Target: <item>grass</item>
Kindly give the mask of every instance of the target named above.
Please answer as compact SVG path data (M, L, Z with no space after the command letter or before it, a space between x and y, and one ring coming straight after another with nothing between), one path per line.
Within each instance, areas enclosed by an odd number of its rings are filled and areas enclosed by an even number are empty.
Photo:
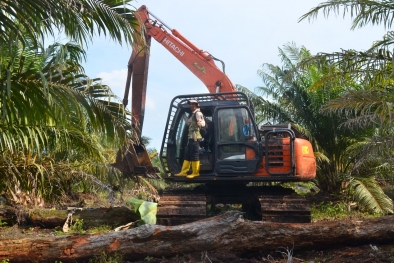
M312 221L332 220L343 219L347 217L348 217L348 210L347 206L344 202L340 202L336 203L330 201L328 202L322 202L316 205L312 205L311 207Z
M82 219L76 219L72 225L71 224L69 232L65 233L63 231L61 227L60 226L56 227L54 231L56 235L76 234L85 234L85 233L89 234L93 234L106 233L113 229L108 225L102 225L86 228L86 226Z
M70 229L72 233L81 234L83 234L87 232L84 229L84 224L83 219L77 219L75 220L73 225L71 225Z
M281 248L281 250L278 250L277 252L281 253L285 261L285 262L289 263L293 263L293 248L291 249L288 248ZM282 249L285 250L283 252Z
M0 221L0 227L3 227L7 225L7 222L2 222L1 218ZM1 261L0 263L2 263Z
M109 231L113 229L108 225L99 225L101 226L94 227L87 229L87 233L92 234L96 234L109 232Z
M121 254L117 253L108 254L104 252L101 252L100 254L89 260L89 263L119 263L123 262L123 257Z
M362 218L366 218L377 217L377 214L372 214L355 209L352 209L346 202L342 201L335 202L330 201L326 202L322 202L311 206L311 210L312 222L323 221L338 220L349 219Z

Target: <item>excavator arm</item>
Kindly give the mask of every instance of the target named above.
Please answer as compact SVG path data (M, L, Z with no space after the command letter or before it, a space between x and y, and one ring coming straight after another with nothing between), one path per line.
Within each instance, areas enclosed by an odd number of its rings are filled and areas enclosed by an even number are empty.
M157 168L153 167L145 148L141 141L141 136L144 118L147 83L148 75L150 42L152 37L172 54L198 78L204 83L210 93L227 92L232 92L237 90L224 71L224 63L207 52L200 49L179 33L176 29L172 29L150 12L144 4L134 13L140 23L141 29L133 45L132 54L129 60L128 67L128 72L123 102L125 108L128 102L130 87L132 85L132 107L131 105L132 116L133 136L138 140L131 141L124 151L118 153L117 160L114 166L120 169L123 173L132 174L143 174L152 177ZM223 71L216 66L214 60L221 62L223 67Z
M187 39L175 29L172 29L150 12L148 11L147 7L143 5L136 11L136 16L141 24L145 26L146 34L152 37L171 53L197 77L206 85L210 93L225 92L231 92L235 91L235 87L226 74L215 65L214 60L220 61L207 52L200 49Z
M224 63L207 52L200 49L188 40L175 29L171 29L150 12L144 4L134 13L141 26L141 31L133 45L133 50L128 65L128 74L125 91L124 104L127 105L131 81L132 77L132 107L133 125L136 129L139 137L141 136L144 114L149 61L149 53L151 38L152 37L171 53L197 77L205 84L210 93L227 92L232 92L236 90L234 85L224 72ZM214 62L214 60L220 61L223 66L223 71L218 68Z

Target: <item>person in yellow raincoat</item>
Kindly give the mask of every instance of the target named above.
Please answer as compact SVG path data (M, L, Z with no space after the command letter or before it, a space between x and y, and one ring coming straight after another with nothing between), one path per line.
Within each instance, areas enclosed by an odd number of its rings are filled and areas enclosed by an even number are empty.
M186 156L181 169L180 173L173 175L176 176L185 176L190 179L199 176L200 168L199 152L200 146L200 142L202 138L200 131L201 127L205 127L205 122L203 114L201 113L199 104L197 100L192 99L188 101L192 115L188 118L184 116L186 123L189 127L188 138L188 142ZM190 165L192 168L192 174L188 175L187 173L190 169Z

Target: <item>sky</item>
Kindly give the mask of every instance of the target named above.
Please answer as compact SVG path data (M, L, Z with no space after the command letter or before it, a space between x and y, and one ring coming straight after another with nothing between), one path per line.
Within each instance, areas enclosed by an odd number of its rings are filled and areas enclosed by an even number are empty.
M226 73L235 85L239 84L253 90L263 84L257 72L264 63L281 65L278 49L289 43L293 42L298 46L304 46L314 54L321 52L326 53L339 51L343 49L353 49L362 51L368 49L374 41L382 39L385 32L383 26L369 26L351 31L351 25L350 14L346 17L331 15L326 19L321 12L313 21L306 20L298 22L299 18L323 1L309 0L242 0L139 0L131 3L136 8L146 5L151 12L172 29L176 29L199 48L208 52L225 63ZM143 126L142 135L151 138L150 144L146 147L160 150L170 103L173 97L184 94L207 93L208 91L201 81L197 78L159 43L152 38L149 67L145 117ZM123 99L124 90L127 72L127 65L131 52L131 48L102 37L96 37L88 48L85 69L88 76L102 78L102 82L110 86L114 93ZM222 64L216 64L220 69Z

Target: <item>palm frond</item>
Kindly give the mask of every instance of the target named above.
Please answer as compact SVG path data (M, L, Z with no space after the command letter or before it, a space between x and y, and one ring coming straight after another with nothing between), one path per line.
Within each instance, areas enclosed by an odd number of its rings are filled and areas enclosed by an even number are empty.
M376 213L384 214L393 213L393 201L386 195L373 177L355 177L350 180L348 188L351 190L351 194L355 200L361 205L367 208L367 209Z
M326 18L332 13L336 15L340 15L342 13L343 18L347 14L349 14L353 20L353 24L351 28L362 27L368 24L377 25L383 24L385 28L389 28L392 26L392 22L394 18L393 13L390 11L394 9L393 1L386 0L380 0L376 1L368 0L331 0L319 4L317 7L313 8L299 19L299 21L306 19L312 20L316 18L320 10Z
M342 124L348 127L355 125L362 127L367 127L371 125L376 126L376 125L391 126L394 98L392 88L387 86L379 90L377 86L372 90L355 90L357 91L350 90L341 96L326 103L322 108L323 111L346 115L347 121Z
M34 46L39 46L39 39L43 39L44 35L52 35L59 30L63 30L70 39L79 43L83 43L87 44L95 33L107 35L112 39L122 43L131 43L135 34L135 30L138 24L133 12L127 5L131 0L118 0L98 1L98 0L46 1L24 0L26 1L8 0L4 0L0 7L0 43L8 43L10 39L10 31L25 45L27 45L26 33ZM19 20L19 24L14 22Z

